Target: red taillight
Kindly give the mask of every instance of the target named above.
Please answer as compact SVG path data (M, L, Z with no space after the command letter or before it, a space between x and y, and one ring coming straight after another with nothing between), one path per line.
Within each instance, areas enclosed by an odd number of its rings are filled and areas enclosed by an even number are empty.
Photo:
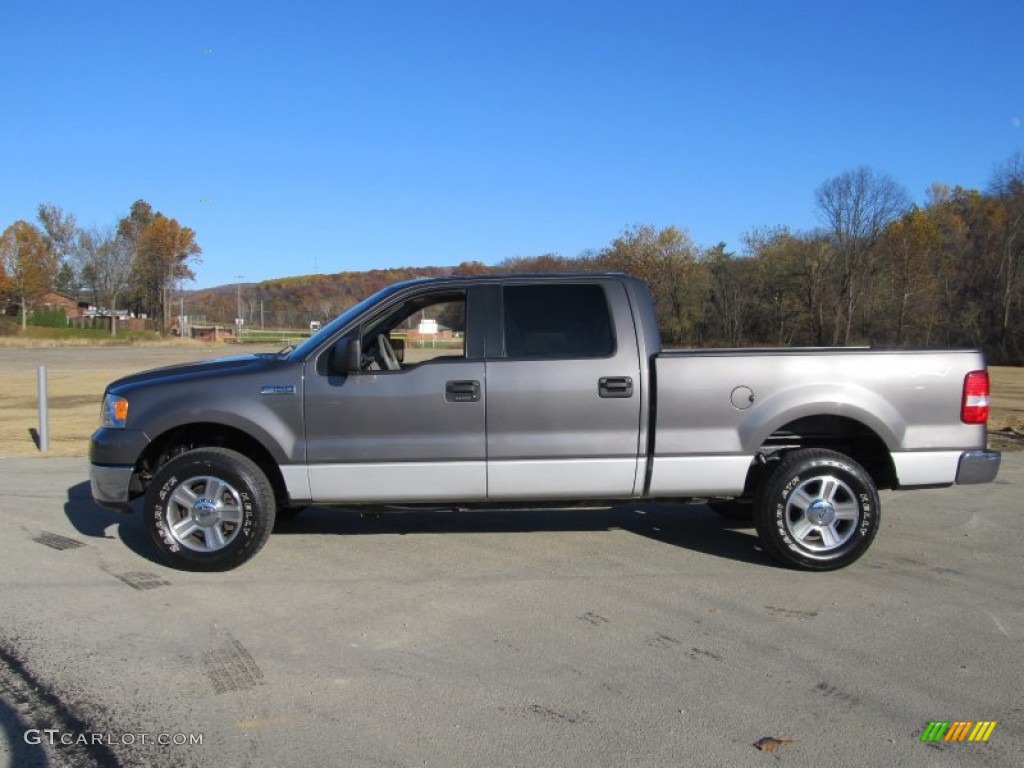
M961 415L961 420L968 424L985 424L989 418L990 400L990 392L989 379L987 371L973 371L967 375L964 382Z

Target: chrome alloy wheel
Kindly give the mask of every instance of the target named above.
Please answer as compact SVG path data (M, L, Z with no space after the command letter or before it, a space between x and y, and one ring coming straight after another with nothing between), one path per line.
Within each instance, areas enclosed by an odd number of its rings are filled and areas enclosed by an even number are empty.
M243 518L242 502L238 491L222 479L211 476L199 476L190 478L177 485L170 494L164 515L164 522L167 530L176 542L188 549L198 552L215 552L229 545L238 536Z
M857 497L848 485L834 476L827 475L813 477L802 482L791 492L785 502L784 523L788 532L799 545L812 552L819 553L832 551L846 544L857 530L859 511Z

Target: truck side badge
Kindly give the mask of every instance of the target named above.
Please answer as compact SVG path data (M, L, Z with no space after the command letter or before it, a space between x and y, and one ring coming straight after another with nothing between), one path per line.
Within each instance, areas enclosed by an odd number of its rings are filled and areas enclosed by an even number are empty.
M262 385L260 393L262 395L294 395L296 390L294 385Z

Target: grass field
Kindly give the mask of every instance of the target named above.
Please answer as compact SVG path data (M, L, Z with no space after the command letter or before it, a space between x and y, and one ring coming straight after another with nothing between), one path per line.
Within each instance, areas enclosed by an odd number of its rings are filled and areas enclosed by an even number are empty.
M38 424L37 370L40 365L47 367L49 410L49 456L87 457L89 436L97 428L102 391L110 381L133 372L173 364L236 354L278 350L279 342L265 347L246 345L244 349L228 344L211 345L185 340L177 340L152 343L139 342L130 346L94 346L90 345L14 347L8 338L0 346L0 457L40 455L32 435ZM1020 450L1024 447L1024 387L1024 368L997 368L990 369L993 391L990 445L997 450Z
M49 409L49 456L88 456L88 438L98 425L101 398L105 387L112 380L137 371L187 362L244 353L241 347L225 344L212 345L186 340L170 340L153 343L140 342L129 346L70 344L51 346L44 340L29 348L11 346L9 338L6 344L0 343L0 457L40 455L30 431L38 428L38 398L37 371L39 366L46 366ZM268 347L246 346L244 352L275 351L281 347L277 344Z

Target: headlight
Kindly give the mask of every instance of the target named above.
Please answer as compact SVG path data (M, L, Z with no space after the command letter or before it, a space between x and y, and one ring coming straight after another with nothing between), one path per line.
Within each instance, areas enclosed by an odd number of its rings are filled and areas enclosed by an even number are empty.
M128 416L128 400L124 397L108 394L106 394L103 401L101 417L101 426L108 428L125 428Z

